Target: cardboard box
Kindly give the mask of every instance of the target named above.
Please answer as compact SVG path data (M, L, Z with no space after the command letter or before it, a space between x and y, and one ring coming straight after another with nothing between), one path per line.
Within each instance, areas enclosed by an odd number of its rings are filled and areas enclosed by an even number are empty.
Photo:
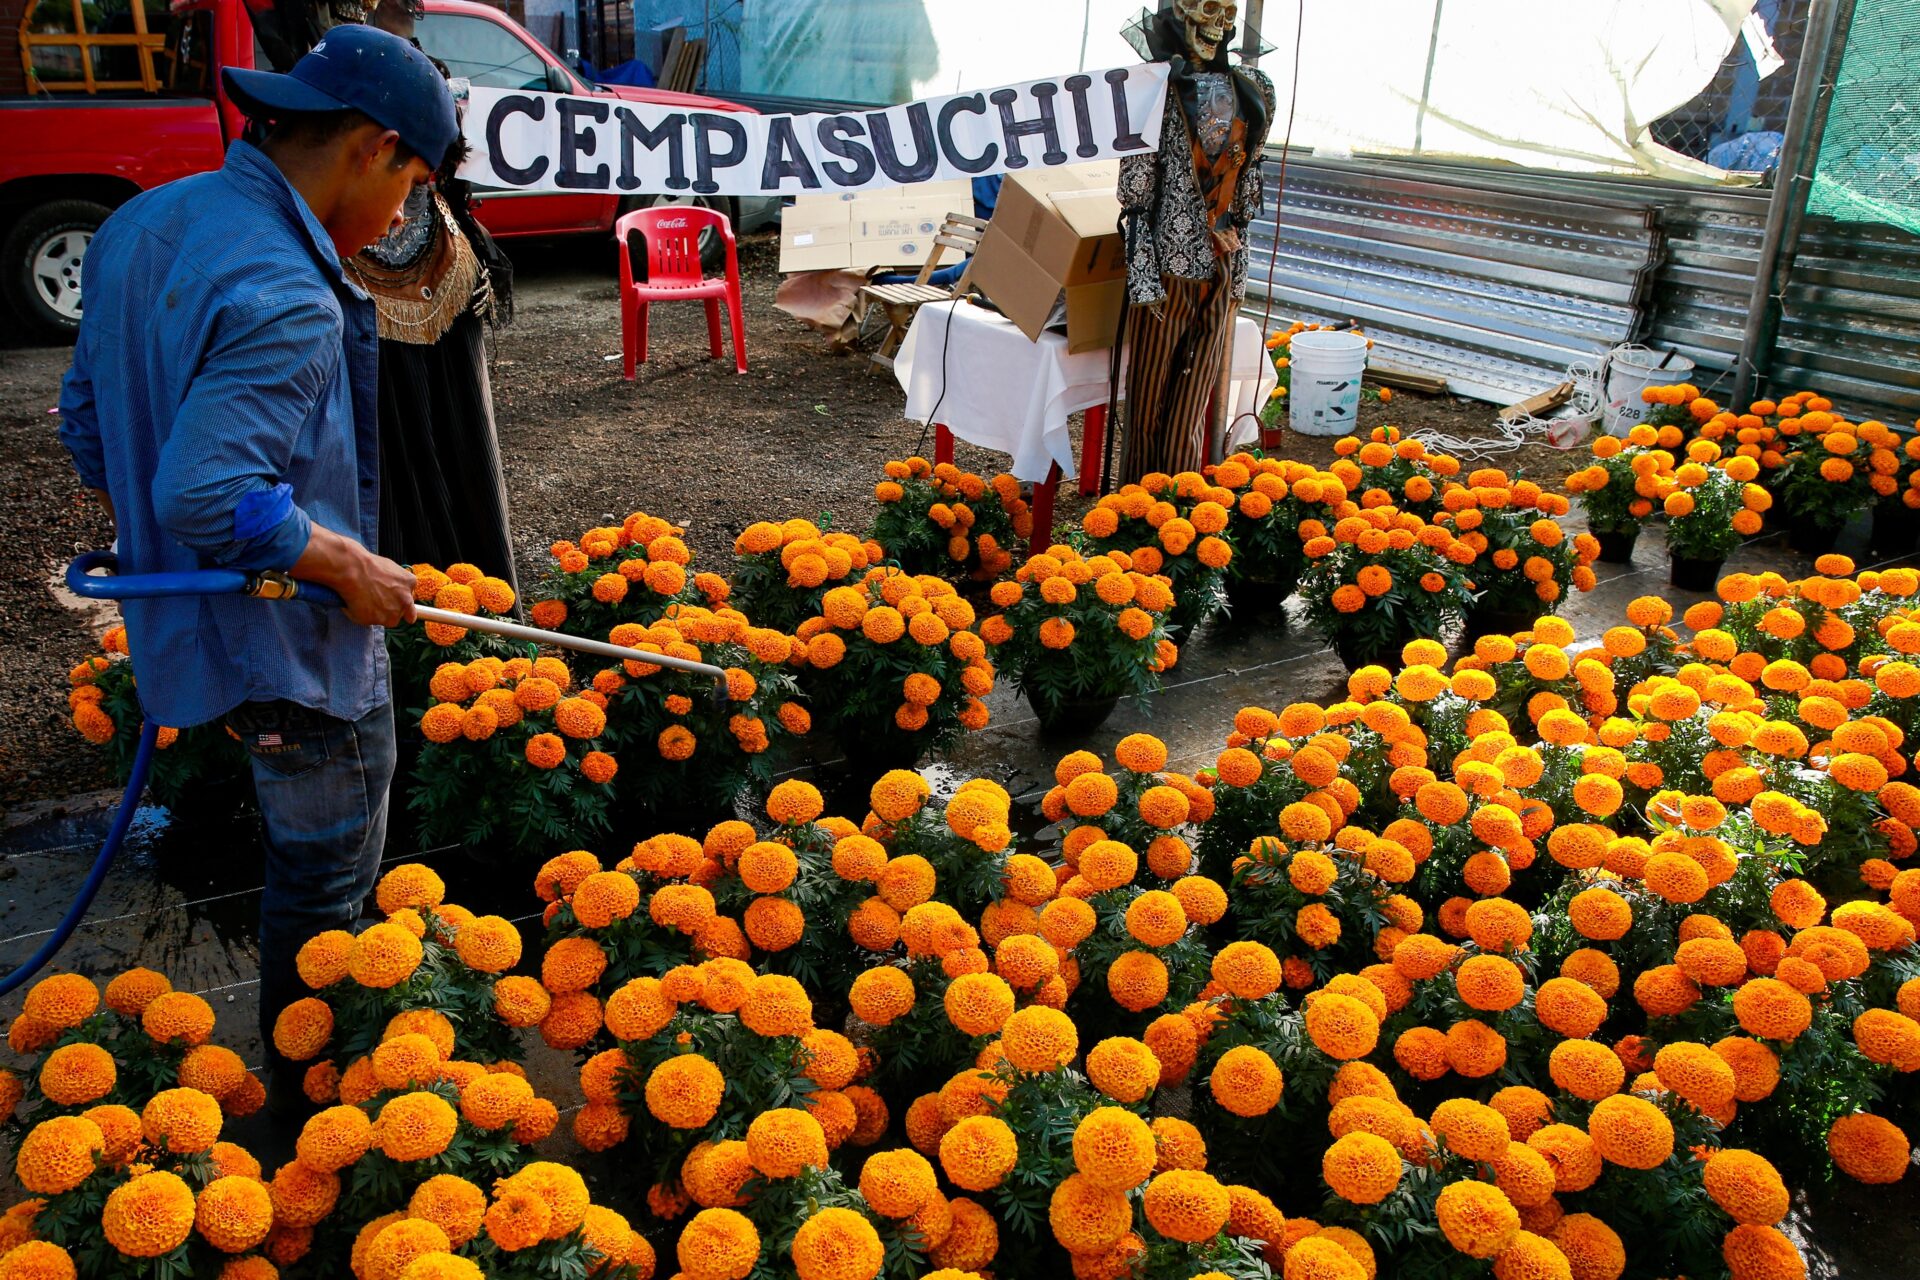
M803 195L782 212L780 272L832 269L915 270L924 264L933 247L933 238L948 213L970 214L973 208L971 183L958 180L826 195ZM950 249L942 261L959 261L961 255Z
M1101 349L1111 345L1125 302L1125 255L1119 225L1120 205L1114 193L1119 163L1104 161L1006 177L995 212L977 253L968 279L1032 340L1064 316L1069 353Z

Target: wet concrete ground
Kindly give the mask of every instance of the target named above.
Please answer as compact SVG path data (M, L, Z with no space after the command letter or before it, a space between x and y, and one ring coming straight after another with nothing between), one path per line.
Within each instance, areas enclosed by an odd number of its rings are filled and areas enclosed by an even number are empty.
M175 815L148 808L89 916L53 965L104 979L129 966L146 964L213 1001L219 1020L215 1038L259 1064L255 935L260 879L256 821L230 796L225 811ZM1297 602L1289 602L1287 625L1215 622L1192 639L1166 689L1143 708L1125 706L1087 738L1041 741L1032 712L1005 683L989 698L993 721L924 771L941 791L970 776L988 776L1008 788L1037 831L1036 807L1060 755L1083 746L1109 758L1112 744L1131 731L1153 732L1168 744L1169 768L1188 772L1213 762L1240 706L1336 700L1345 688L1345 671L1331 649L1304 627ZM0 836L0 972L30 956L59 919L93 859L118 796L77 797L52 811L18 813ZM1844 1179L1802 1197L1791 1225L1807 1250L1815 1274L1869 1280L1912 1276L1911 1259L1920 1255L1920 1173L1892 1188L1865 1188ZM409 844L397 815L386 864L424 859L448 880L450 901L517 920L534 955L539 931L531 865L508 867L478 863L458 848L421 850ZM1564 615L1585 644L1622 619L1627 601L1643 594L1664 595L1680 611L1703 595L1669 587L1663 535L1653 528L1640 538L1632 565L1596 565L1599 587L1566 602ZM534 1039L528 1061L540 1091L568 1109L580 1101L571 1056L548 1051ZM1793 577L1811 572L1811 561L1769 538L1743 547L1728 561L1725 572L1775 570ZM845 777L842 760L791 769L834 795L862 796L866 780ZM611 860L654 831L621 831L599 851ZM0 1018L19 1012L20 992L0 1000ZM563 1159L573 1149L564 1127L552 1142ZM850 801L837 809L859 818Z

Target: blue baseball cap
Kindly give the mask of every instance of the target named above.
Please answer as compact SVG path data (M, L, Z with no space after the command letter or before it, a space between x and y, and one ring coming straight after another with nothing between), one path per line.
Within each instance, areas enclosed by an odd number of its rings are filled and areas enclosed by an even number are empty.
M453 99L445 78L419 48L390 33L362 24L336 25L286 74L239 68L223 68L224 87L240 108L251 118L268 120L290 115L357 110L396 134L411 149L437 169L459 132Z

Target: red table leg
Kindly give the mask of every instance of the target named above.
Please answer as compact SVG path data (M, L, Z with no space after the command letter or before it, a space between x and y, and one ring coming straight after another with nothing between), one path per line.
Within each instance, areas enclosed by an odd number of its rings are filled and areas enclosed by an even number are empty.
M1047 479L1034 485L1031 511L1033 523L1029 541L1029 556L1045 551L1051 544L1054 505L1057 483L1061 475L1061 468L1055 463L1050 466Z
M1107 411L1105 405L1096 405L1086 410L1084 415L1082 453L1080 465L1079 490L1084 497L1096 493L1102 480L1104 457L1104 439Z
M935 456L934 460L936 464L952 464L954 456L954 437L945 424L935 424Z

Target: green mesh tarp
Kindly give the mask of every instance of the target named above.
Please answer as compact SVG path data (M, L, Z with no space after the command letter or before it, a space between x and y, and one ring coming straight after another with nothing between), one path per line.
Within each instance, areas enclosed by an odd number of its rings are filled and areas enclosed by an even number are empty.
M1833 90L1810 193L1809 212L1837 219L1883 223L1920 235L1920 4L1912 0L1858 0Z

